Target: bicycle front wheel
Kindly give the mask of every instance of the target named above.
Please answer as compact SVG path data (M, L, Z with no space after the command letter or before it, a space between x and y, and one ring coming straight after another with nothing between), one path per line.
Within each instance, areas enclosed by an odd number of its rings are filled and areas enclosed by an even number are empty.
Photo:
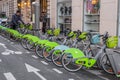
M11 35L10 36L9 40L13 42L17 41L18 40L15 36Z
M55 53L55 50L52 54L52 60L55 65L59 67L62 67L61 56L62 58L62 52L59 52Z
M108 54L104 54L101 59L101 63L102 67L104 70L106 72L110 74L114 74L114 72L109 59L107 55Z
M28 50L33 51L35 50L35 43L31 41L27 41L26 43L28 44L26 46Z
M35 51L36 55L40 57L41 58L43 58L43 53L42 55L43 52L42 47L39 45L37 45L35 49Z
M27 43L26 45L27 39L22 39L21 42L22 47L25 49L27 49L27 45L26 47Z
M48 61L53 61L51 60L52 50L49 50L50 48L48 47L44 47L43 52L43 57ZM49 51L48 53L48 49Z
M73 72L79 71L82 67L82 65L79 65L75 63L75 58L74 60L71 56L71 54L66 54L68 53L64 54L63 53L62 60L62 64L64 68L68 71Z

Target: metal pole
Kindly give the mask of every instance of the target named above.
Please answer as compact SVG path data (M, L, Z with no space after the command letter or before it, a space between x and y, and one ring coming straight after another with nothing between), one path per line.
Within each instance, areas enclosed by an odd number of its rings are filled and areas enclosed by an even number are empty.
M40 6L39 2L34 2L32 3L34 11L33 14L33 19L34 17L33 22L33 24L35 29L40 29L40 19L39 21L40 15ZM37 36L41 36L40 35L39 31L35 31L35 35Z

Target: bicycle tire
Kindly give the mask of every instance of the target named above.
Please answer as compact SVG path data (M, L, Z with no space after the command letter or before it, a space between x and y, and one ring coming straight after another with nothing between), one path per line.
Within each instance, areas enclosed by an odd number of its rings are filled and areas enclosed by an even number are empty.
M51 62L52 61L51 57L52 53L52 49L50 52L47 52L46 49L50 47L45 47L43 49L43 56L46 60Z
M114 74L114 72L111 65L108 57L107 54L104 54L101 59L101 64L104 71L110 74Z
M20 33L24 33L25 31L25 29L21 28L17 28L17 31Z
M28 50L33 51L35 50L35 43L32 42L28 40L26 43L26 46Z
M60 52L56 54L55 55L53 50L53 53L51 57L52 59L52 61L56 66L61 67L62 67L61 56L62 58L62 53ZM59 55L59 53L60 53L60 54Z
M16 42L18 40L15 36L11 35L10 34L9 40L12 42Z
M74 64L74 59L71 57L72 58L68 57L70 55L66 53L62 55L62 64L65 70L69 71L70 72L75 72L79 71L82 67L82 65L78 65ZM67 58L66 59L66 60L63 59ZM66 61L70 60L69 61L69 62ZM66 62L67 62L67 63L66 64ZM70 65L69 66L69 64L70 64ZM75 69L72 69L73 68Z
M35 51L36 55L40 57L41 58L43 58L43 53L42 55L43 51L40 45L37 45L35 49Z
M27 49L26 43L27 41L27 39L21 39L21 46L25 49Z

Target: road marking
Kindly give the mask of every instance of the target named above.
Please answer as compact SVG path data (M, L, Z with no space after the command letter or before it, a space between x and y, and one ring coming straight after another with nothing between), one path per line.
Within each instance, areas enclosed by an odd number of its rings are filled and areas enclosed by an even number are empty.
M13 53L20 55L18 54L23 54L21 53L23 52L17 51Z
M54 71L60 74L64 73L59 70L55 68L53 68Z
M1 45L6 49L8 48L4 45Z
M16 80L12 73L8 72L9 73L4 73L4 77L5 76L7 80Z
M6 49L8 48L4 45L3 47Z
M95 71L91 70L85 70L93 74L100 75L102 74L97 70L98 71L94 70Z
M30 54L30 52L25 52L28 54Z
M8 52L3 52L0 54L5 55L10 55L10 53Z
M87 71L98 76L99 77L106 80L110 80L109 79L101 76L102 72L101 74L99 71L87 70L85 71Z
M6 44L0 43L1 46L2 44L2 46Z
M106 80L110 80L109 79L101 76L97 76L99 77Z
M37 72L34 72L35 74L43 80L47 80L47 79Z
M40 61L45 65L49 65L47 62L43 61Z
M8 53L14 54L14 51L12 50L6 49L5 53L6 52L10 52Z
M7 55L14 54L22 54L22 52L18 51L16 51L10 50L6 48L4 52L0 53L3 55ZM5 45L4 48L6 47Z
M6 44L0 43L0 45L4 47L6 49L8 48L4 45Z
M6 41L11 42L9 40Z
M12 42L10 42L10 44L15 44Z
M47 79L37 72L39 71L40 71L40 70L26 63L25 64L26 68L28 72L32 72L36 74L37 76L43 80L47 80Z
M1 58L0 61L1 62L2 62Z
M32 55L33 58L38 59L38 57L34 55Z
M70 80L75 80L73 79L67 79Z
M4 47L5 49L8 48L4 45L6 44L0 43L0 45Z

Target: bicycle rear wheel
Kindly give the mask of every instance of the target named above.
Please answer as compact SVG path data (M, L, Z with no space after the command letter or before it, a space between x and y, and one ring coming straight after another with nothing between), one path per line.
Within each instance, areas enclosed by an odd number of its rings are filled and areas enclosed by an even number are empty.
M107 55L108 54L104 54L101 59L101 64L104 71L110 74L114 74L114 72L109 59Z
M21 42L22 47L25 49L27 49L27 45L26 47L27 43L26 45L27 39L22 39Z
M13 42L14 42L18 40L15 36L11 35L10 34L9 40Z
M41 58L43 58L43 53L42 55L43 52L42 47L39 45L37 45L35 49L35 51L36 55L40 57Z
M48 52L47 49L48 51L49 47L44 47L43 52L43 57L48 61L52 61L51 57L52 53L52 50Z
M18 32L22 33L23 35L25 33L25 29L23 28L17 28Z
M75 72L81 69L82 67L82 65L77 65L75 62L75 58L74 60L71 56L71 54L66 54L68 53L64 54L63 53L62 60L62 64L64 68L68 71L73 72Z
M58 52L55 54L54 52L56 51L53 51L52 56L52 61L56 66L61 67L62 67L61 56L62 58L62 52Z
M26 44L27 49L31 51L34 51L35 49L35 43L30 41L27 41Z

